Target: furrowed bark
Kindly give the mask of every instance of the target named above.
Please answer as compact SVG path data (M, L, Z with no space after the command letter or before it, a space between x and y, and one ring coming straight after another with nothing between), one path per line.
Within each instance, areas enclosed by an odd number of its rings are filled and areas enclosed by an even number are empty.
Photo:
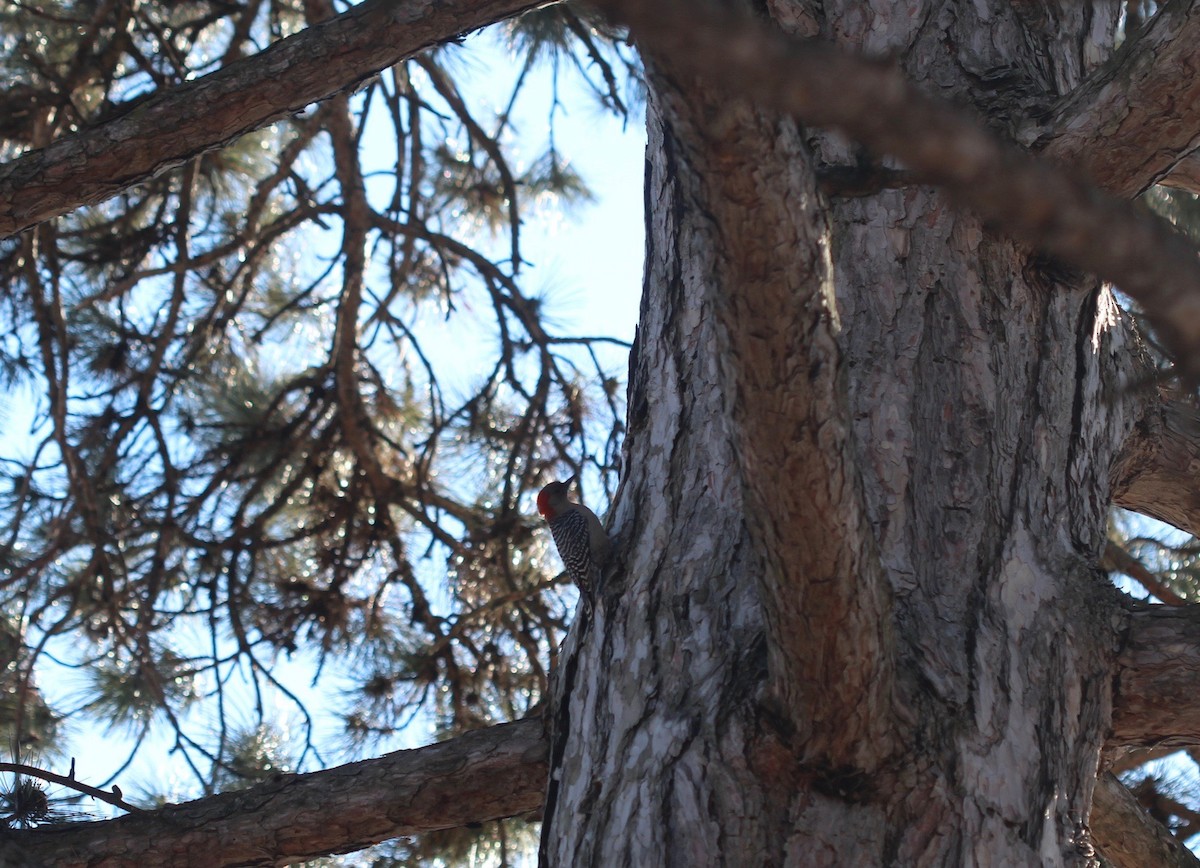
M820 48L798 49L734 23L687 43L707 12L690 7L650 44L663 60L651 99L646 297L631 380L629 462L615 518L623 562L573 656L547 841L552 864L707 864L717 862L954 865L964 861L1070 865L1088 860L1086 819L1100 750L1197 741L1197 626L1186 610L1121 613L1097 570L1110 497L1191 522L1192 504L1155 505L1165 478L1179 487L1192 460L1184 423L1142 416L1112 294L988 232L976 217L953 211L939 192L909 182L821 203L812 183L838 146L698 84L690 76L727 70L777 105L796 105L904 159L1001 222L1047 232L1086 262L1098 243L1130 269L1159 254L1144 234L1129 242L1127 212L966 128L885 69ZM540 804L546 743L527 721L506 731L525 747L513 755L481 734L420 751L422 757L453 756L468 775L463 743L483 745L484 784L454 782L421 822L380 800L407 785L394 769L368 787L337 788L372 763L250 790L272 815L295 785L302 823L278 829L233 794L197 802L185 849L211 859L211 840L251 841L230 860L302 859L405 833L507 815ZM916 68L955 81L954 48L970 61L976 46L910 44L901 5L880 4L869 34ZM1011 3L981 4L998 24L963 28L995 39L989 64L1025 43ZM903 765L877 769L895 729L912 736ZM1177 282L1153 300L1161 317L1191 312ZM485 784L515 784L518 768L535 769L528 791L494 793ZM866 701L836 734L833 713L858 695ZM1139 417L1143 428L1119 457L1116 450ZM805 12L804 4L771 0L770 9ZM148 843L168 835L162 824L142 829ZM414 778L407 791L436 795ZM903 113L917 120L886 130ZM823 15L847 4L826 0Z
M862 59L824 43L791 41L744 15L719 12L681 0L600 0L598 4L629 23L637 37L685 70L734 93L753 93L757 104L794 112L805 122L839 130L879 154L890 155L995 226L1073 266L1114 282L1143 306L1186 379L1200 383L1200 264L1191 246L1175 234L1166 223L1135 209L1130 203L1104 193L1061 166L1034 157L986 132L979 120L925 95L892 66Z
M467 734L448 742L311 774L288 776L235 793L223 794L122 819L7 834L2 843L14 843L27 851L32 864L175 865L232 865L259 858L265 864L285 864L320 855L348 852L387 838L537 812L543 804L547 744L541 720L528 720ZM1200 738L1200 616L1192 610L1145 607L1130 613L1114 703L1115 728L1104 748L1111 756L1150 744L1195 744ZM1102 775L1097 787L1091 825L1098 846L1115 865L1148 865L1122 855L1177 851L1178 842L1156 823L1145 823L1142 812L1113 777ZM1189 854L1164 863L1191 865Z
M128 188L334 94L349 90L382 70L437 44L544 4L544 0L367 0L342 14L278 42L258 54L139 102L122 116L66 137L0 167L0 238L86 205L96 204Z
M1200 144L1200 76L1197 71L1195 47L1200 40L1200 4L1192 0L1173 0L1163 4L1146 26L1128 40L1106 66L1092 75L1057 107L1051 118L1038 129L1031 147L1063 165L1079 168L1094 183L1124 198L1133 198L1154 183L1172 184L1176 164ZM1187 187L1191 182L1186 168L1173 183ZM1022 136L1028 142L1033 131Z
M1200 743L1200 607L1145 606L1134 610L1128 617L1118 664L1111 731L1108 738L1110 751L1114 745L1124 749L1155 747L1192 747Z
M710 7L689 6L686 19L641 35L652 57L646 293L631 392L630 475L616 512L618 530L626 528L628 586L602 609L580 654L567 739L547 852L550 865L764 863L953 865L966 861L1081 865L1087 859L1086 816L1110 711L1115 605L1094 565L1103 545L1111 455L1132 423L1129 405L1119 399L1130 380L1115 301L1105 290L987 234L976 218L952 211L938 192L909 185L813 206L830 217L836 304L822 294L808 158L783 126L705 87L703 74L752 65L762 75L737 80L758 98L805 89L792 54L759 53L763 43L741 39L736 18L708 32L709 42L686 42ZM857 536L854 470L862 474L864 508L889 588L859 604L869 613L881 597L891 611L897 658L888 699L865 713L886 715L908 750L897 771L871 766L868 745L849 755L810 730L854 688L857 671L828 668L820 675L829 697L812 699L794 731L772 711L770 686L783 653L755 666L755 623L772 646L771 576L837 587L850 563L838 550ZM986 28L961 6L963 43L909 44L924 20L919 10L890 7L836 21L843 34L857 24L920 72L953 81L961 63L994 64L1035 44L1010 6L998 3ZM840 519L813 534L803 497L833 506ZM820 646L845 621L813 619L797 642ZM831 415L825 438L807 448L806 413L817 406ZM836 73L821 81L825 96L847 108L846 82ZM812 478L787 463L794 449L835 477ZM811 305L803 314L772 294L787 281ZM761 481L757 451L781 460L779 480ZM741 227L739 207L762 214L757 239ZM779 504L779 541L755 523ZM801 17L814 6L779 0L769 10ZM1077 72L1083 43L1066 40L1060 51ZM1069 27L1084 26L1074 4L1057 4ZM632 17L676 7L659 3L624 7ZM859 111L878 111L878 93L863 92ZM794 401L771 407L766 382ZM742 409L751 405L769 417L747 425ZM870 661L878 634L857 634ZM797 566L773 564L775 542ZM845 356L846 385L835 384L839 352ZM820 161L838 148L813 137ZM821 15L846 11L837 2L820 4ZM831 334L836 352L818 355ZM789 442L768 445L767 431Z
M652 92L648 112L646 292L643 297L637 346L631 363L626 465L639 471L624 476L611 523L622 560L578 645L556 719L563 725L551 761L553 802L546 804L542 859L547 866L708 864L743 861L750 852L783 861L779 829L788 804L757 776L762 765L777 769L781 788L794 772L772 724L759 725L759 704L767 698L767 654L758 580L767 566L747 534L737 441L727 416L729 399L714 348L724 341L712 287L713 223L687 198L696 191L687 155L663 118L657 95Z
M765 555L766 567L760 578L772 690L797 731L803 763L844 770L874 768L889 754L891 679L887 628L888 594L866 513L853 449L830 251L830 228L823 211L810 158L792 121L714 92L673 72L669 59L652 59L647 63L680 161L678 195L703 217L681 242L695 249L687 291L708 294L723 324L718 351L724 359L724 391L733 398L740 477L751 544ZM711 263L700 264L701 248L710 238L715 252Z
M1113 598L1091 565L1103 544L1110 456L1131 423L1129 342L1112 296L1090 280L1029 253L909 177L892 189L830 199L834 254L859 455L881 557L893 587L898 708L920 721L911 742L923 756L911 765L928 771L890 791L891 850L872 864L955 865L967 863L1084 864L1089 856L1085 830L1078 826L1090 806L1095 770L1110 714ZM847 46L864 46L904 59L906 78L989 113L1005 96L979 84L974 72L1005 67L1047 88L1069 89L1105 51L1105 36L1086 22L1104 15L1098 4L1049 3L1032 16L1022 4L957 5L953 26L920 17L932 7L886 15L856 15L862 6L839 2L840 17L830 26ZM834 137L814 135L820 155L833 168L855 165L862 152Z
M1189 400L1165 396L1153 401L1127 441L1113 470L1113 501L1116 505L1162 521L1200 537L1200 412Z

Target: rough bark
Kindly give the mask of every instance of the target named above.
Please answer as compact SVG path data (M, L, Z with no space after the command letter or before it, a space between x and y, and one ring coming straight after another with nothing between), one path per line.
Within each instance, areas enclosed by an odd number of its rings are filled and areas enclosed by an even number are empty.
M817 193L815 176L795 125L740 100L731 100L672 72L669 59L649 61L651 85L672 121L674 165L659 177L661 193L698 217L680 230L692 253L687 267L704 275L699 281L720 321L715 352L728 361L721 386L729 397L748 541L765 558L760 583L765 619L771 695L803 747L803 761L846 770L875 767L889 753L887 715L891 678L886 618L890 603L866 515L862 487L855 465L829 245L831 233Z
M1113 502L1118 506L1158 519L1195 535L1200 535L1200 413L1190 401L1166 397L1151 404L1127 442L1114 469Z
M786 123L708 92L689 77L699 64L753 85L754 96L829 121L832 112L884 114L894 80L865 67L819 49L762 50L763 40L741 41L736 21L722 25L720 55L666 27L646 37L663 60L651 82L646 296L632 388L629 466L640 469L623 490L615 521L625 536L627 587L607 602L578 651L568 703L571 729L552 764L561 782L547 813L550 864L1082 864L1092 857L1085 822L1108 721L1119 609L1095 564L1104 545L1110 466L1141 408L1129 390L1135 364L1112 297L1095 282L1053 266L948 207L942 194L915 185L812 206L816 171L857 159L839 140L814 135L812 157L798 149ZM1005 5L957 9L952 23L914 7L864 14L860 4L824 3L820 10L779 2L771 10L798 29L810 21L847 44L904 56L906 75L988 109L972 71L1004 64L1031 69L1048 96L1067 91L1111 47L1111 31L1089 25L1091 9L1063 3L1040 19ZM888 661L887 701L859 689L876 738L845 751L820 726L855 691L858 669L825 668L825 696L812 689L780 710L771 692L793 657L841 661L826 649L856 639L866 662ZM835 596L847 565L849 552L863 581L862 612L891 607L891 630L873 616L855 637L838 636L847 618L814 619L778 653L773 636L787 623L763 612L782 596ZM951 176L993 141L973 137L967 153L896 145L922 171L949 155ZM815 419L827 420L818 471L790 471L789 456L804 453ZM775 374L767 419L746 424L764 370ZM822 224L830 225L836 303L823 288ZM767 326L745 296L768 305L787 286L804 314L781 303ZM806 495L841 516L825 525L797 503ZM878 143L920 133L889 115ZM758 210L758 237L741 229L740 206ZM967 173L961 177L999 195L1006 182ZM863 541L855 515L864 501L874 540ZM775 480L756 471L762 454L778 456ZM835 388L843 364L851 429ZM762 450L765 429L787 441ZM811 364L831 334L839 346ZM759 629L770 654L754 661ZM917 113L927 133L934 116Z
M75 824L51 830L12 833L0 851L18 843L33 856L27 864L71 864L75 854L87 853L101 864L120 865L127 856L142 866L201 864L211 866L240 864L252 852L273 865L325 853L347 852L387 838L537 812L542 809L549 743L539 719L487 729L420 750L402 752L328 771L286 777L237 793L220 795L102 824ZM1123 648L1118 658L1112 731L1106 736L1105 753L1114 760L1145 745L1193 745L1200 741L1200 616L1192 610L1134 606L1125 616ZM1157 822L1150 822L1111 775L1100 775L1090 825L1098 847L1115 866L1160 864L1144 856L1159 849L1174 854L1165 864L1192 865L1191 856ZM310 835L299 849L295 843L280 848L282 829L301 826ZM321 823L311 824L306 817L314 804L320 805ZM202 837L205 842L192 863L182 861ZM388 817L381 823L374 806L381 806Z
M38 864L57 866L207 868L238 865L287 865L328 854L350 852L392 838L534 812L541 808L547 771L545 736L541 719L531 719L470 733L448 742L304 775L283 775L250 788L110 821L71 824L6 834ZM0 840L0 856L7 841Z
M1113 299L1093 282L1052 268L947 204L939 193L914 187L831 203L836 268L853 382L850 391L873 518L896 597L902 706L918 722L914 739L924 757L911 794L899 786L889 811L899 864L1025 863L1072 864L1090 857L1083 827L1111 700L1106 675L1115 641L1105 628L1111 598L1093 567L1104 539L1108 465L1130 422L1121 399L1130 377ZM897 14L888 24L846 21L842 40L891 39L893 51L909 54L906 71L916 83L937 82L959 100L986 110L996 97L980 90L971 71L1012 64L1046 87L1071 87L1086 70L1087 52L1103 53L1103 44L1052 45L1055 29L1085 35L1083 7L1054 3L1047 18L1030 20L995 3L976 20L964 10L944 35L946 51L933 50L937 31ZM833 140L816 142L827 162L844 163L852 157ZM1038 44L1050 52L1043 61L1028 52Z
M1196 607L1149 606L1132 613L1126 622L1120 657L1110 741L1124 749L1144 747L1188 747L1200 744L1200 701L1197 690L1197 674L1200 670L1200 613Z
M137 103L119 117L60 140L0 167L0 238L82 206L96 204L128 188L322 99L352 88L369 77L425 49L541 4L539 0L368 0L337 16L281 41L262 52Z
M779 39L739 18L701 14L688 3L602 0L601 4L631 18L650 39L659 39L676 59L772 105L798 112L810 122L842 128L880 153L894 155L988 219L1070 263L1117 282L1144 305L1190 377L1200 379L1200 304L1188 289L1200 281L1200 264L1158 223L1101 196L1063 171L1042 166L984 134L977 123L921 96L895 72L813 44L802 47ZM120 191L354 84L426 47L540 4L535 0L397 4L391 0L373 0L271 47L267 51L141 103L120 118L66 138L0 168L0 238L83 205L98 203ZM1134 84L1153 85L1152 124L1129 123L1128 149L1143 155L1156 152L1147 169L1132 176L1143 187L1164 160L1174 163L1187 151L1175 140L1189 129L1191 114L1178 114L1164 83L1183 71L1194 17L1190 4L1170 4L1173 24L1148 31L1145 50L1111 76L1108 86L1064 112L1053 139L1068 157L1081 141L1102 139L1107 127L1101 108L1133 105ZM1135 82L1128 77L1161 53L1169 59ZM806 36L814 16L794 14ZM1173 134L1168 144L1155 137L1160 129ZM1036 72L1061 77L1067 70L1045 69ZM1116 179L1106 174L1100 181L1121 188ZM1022 86L1046 86L1050 81L1022 82Z
M1112 775L1104 773L1098 781L1093 802L1092 828L1095 841L1108 863L1117 868L1200 868L1200 860L1186 848L1183 843L1160 824L1149 816L1124 785Z
M1200 145L1200 78L1195 47L1200 38L1200 4L1192 0L1173 0L1164 4L1148 24L1126 42L1110 63L1069 94L1042 126L1031 125L1022 137L1063 165L1078 167L1095 183L1123 197L1132 198L1157 182L1188 188L1194 185L1187 167L1175 175L1179 161Z
M1113 281L1143 306L1184 376L1200 383L1200 293L1200 265L1191 247L1165 224L1121 199L1103 194L1070 169L1042 162L986 130L980 120L925 95L913 70L863 60L820 41L804 43L782 37L743 15L707 11L683 0L598 0L630 22L645 41L689 71L734 93L753 93L758 104L797 113L806 122L839 130L877 153L895 157L924 180L940 185L956 204L966 206L997 227L1071 265ZM997 20L1028 17L1028 31L1035 31L1044 56L1013 64L1013 58L992 57L959 72L978 83L985 92L958 96L975 102L984 117L995 102L995 89L986 74L1004 71L1010 87L1062 94L1078 85L1086 62L1105 56L1108 49L1062 62L1070 47L1044 22L1065 22L1085 29L1078 35L1094 50L1114 29L1088 31L1092 21L1071 23L1056 7L1046 15L1028 15L1028 10L983 9L977 19L986 34ZM975 15L962 9L947 22L914 4L896 16L915 25L926 14L923 30L957 25ZM864 41L847 43L855 49L903 56L904 49L875 34L864 34ZM861 20L885 21L886 15L855 9L844 17L851 29ZM945 95L955 92L954 78L930 81ZM805 23L815 17L790 14ZM1111 17L1098 12L1095 21Z
M685 196L696 187L680 143L660 121L654 96L649 131L647 286L654 288L643 296L639 334L657 337L640 341L631 373L629 460L640 472L626 476L613 521L624 557L577 649L566 657L570 677L559 714L564 741L552 751L552 798L545 807L544 858L551 865L697 865L739 860L748 848L763 847L774 838L786 811L786 799L772 799L757 773L775 764L772 725L762 723L755 707L766 698L767 649L757 581L767 567L747 533L737 448L718 346L725 340L706 280L718 242L714 227ZM794 772L786 763L775 768L786 779ZM777 840L770 858L780 858L782 845Z
M551 864L1070 864L1089 860L1087 821L1101 750L1197 739L1195 616L1176 610L1123 613L1095 566L1103 550L1105 510L1111 499L1190 529L1199 513L1179 484L1195 477L1193 419L1178 405L1145 416L1120 315L1106 289L991 233L977 218L954 211L944 195L895 173L889 184L822 201L815 179L859 167L863 155L845 143L697 84L683 53L760 86L755 96L829 121L828 102L867 120L833 120L955 189L963 202L1017 188L1028 198L998 208L1052 229L1067 246L1086 225L1132 269L1161 247L1147 234L1136 252L1104 233L1138 224L1099 221L1089 191L1057 180L984 137L954 138L961 117L938 113L886 70L725 27L710 45L663 42L651 99L646 293L631 386L628 473L615 513L621 562L592 621L573 634L554 754L545 853ZM770 1L771 14L788 30L903 58L905 76L987 113L1012 104L994 70L1009 70L1046 105L1072 90L1110 49L1114 4L915 4L865 11L860 3ZM437 821L386 808L359 768L317 773L348 784L277 781L252 791L262 814L237 793L197 802L180 840L212 865L213 839L247 845L245 860L282 859L355 848L372 840L536 808L541 795L484 794L410 787L436 799ZM508 731L518 752L491 741L482 775L514 784L517 768L544 775L545 742L528 722ZM118 849L168 840L181 808L116 822ZM871 138L886 122L881 106L925 121ZM1194 295L1171 290L1157 314L1187 311ZM94 834L86 829L21 836L22 843ZM284 833L264 817L290 823L319 809L320 819ZM406 791L391 771L383 790Z

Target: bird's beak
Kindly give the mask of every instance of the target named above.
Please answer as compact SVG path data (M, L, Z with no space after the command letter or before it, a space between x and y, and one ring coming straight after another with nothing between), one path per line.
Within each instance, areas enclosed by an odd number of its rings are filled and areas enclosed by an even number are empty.
M569 487L577 482L577 475L573 475L566 480L566 485Z

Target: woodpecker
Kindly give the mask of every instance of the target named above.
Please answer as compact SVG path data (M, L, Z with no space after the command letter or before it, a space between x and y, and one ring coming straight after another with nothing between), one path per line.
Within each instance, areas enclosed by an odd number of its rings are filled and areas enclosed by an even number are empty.
M607 557L610 544L601 522L593 512L582 504L569 500L568 493L575 476L564 482L552 482L543 487L537 497L537 510L547 521L557 550L568 574L579 590L583 599L590 606L592 596L599 583L600 571Z

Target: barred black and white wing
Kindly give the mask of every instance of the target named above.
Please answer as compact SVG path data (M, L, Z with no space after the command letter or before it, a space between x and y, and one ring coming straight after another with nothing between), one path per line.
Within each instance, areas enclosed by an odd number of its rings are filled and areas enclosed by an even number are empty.
M574 508L564 511L548 522L555 545L568 575L583 595L590 595L594 568L592 558L588 519L584 513Z

